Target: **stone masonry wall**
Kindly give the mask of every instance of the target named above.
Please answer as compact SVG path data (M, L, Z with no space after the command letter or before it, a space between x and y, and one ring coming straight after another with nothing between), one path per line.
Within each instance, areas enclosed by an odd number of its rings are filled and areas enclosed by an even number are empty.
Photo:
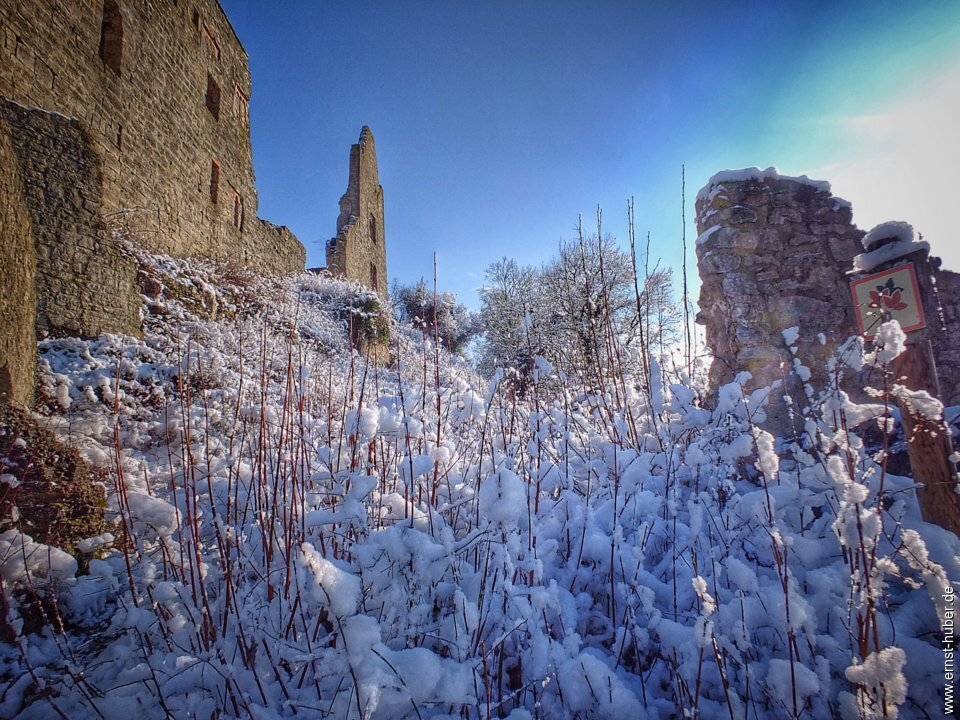
M328 270L333 273L359 282L375 290L384 299L387 295L387 276L385 243L383 190L379 183L375 145L372 133L368 127L363 127L359 141L351 147L349 176L347 190L340 200L340 212L337 222L338 235L328 242L326 252Z
M246 53L216 0L90 0L19 0L0 4L0 94L24 105L50 109L76 118L89 135L102 162L102 211L109 224L124 226L148 250L183 256L202 256L236 262L264 272L287 272L303 270L306 251L291 233L258 219L247 109L251 87Z
M936 274L936 283L946 331L935 335L932 340L934 354L940 383L942 399L947 406L960 406L960 273L940 269Z
M37 335L72 336L92 336L108 331L137 334L140 326L140 298L136 283L136 266L106 230L100 215L101 197L100 164L89 139L76 120L54 113L22 107L14 103L0 101L0 119L8 129L15 169L22 180L22 194L32 225L31 240L20 247L18 264L34 263L35 271L31 292L10 296L5 301L36 309L36 331L31 333L31 346ZM1 198L4 205L11 200L16 208L16 189ZM9 287L2 293L7 298Z
M713 177L697 198L698 237L696 249L701 282L699 322L706 326L706 341L715 357L710 373L713 384L729 382L739 370L748 370L754 376L747 389L764 386L782 378L792 396L802 398L802 382L789 373L792 360L781 333L788 327L799 326L798 357L812 372L813 387L823 386L825 361L841 342L856 331L846 272L859 251L863 233L852 224L850 205L831 196L828 185L801 178L781 177L772 168L765 171L756 170L721 173ZM787 410L776 392L769 409L771 426L787 431Z
M0 398L22 405L30 404L33 393L33 369L36 362L35 321L36 308L35 289L36 258L30 218L23 195L23 185L8 125L0 118L0 275L5 289L0 294Z

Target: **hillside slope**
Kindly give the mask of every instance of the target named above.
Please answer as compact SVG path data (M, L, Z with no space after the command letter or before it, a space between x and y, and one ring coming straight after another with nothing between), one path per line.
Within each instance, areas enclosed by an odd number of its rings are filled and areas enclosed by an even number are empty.
M223 267L142 256L140 278L146 310L143 339L115 335L41 342L41 413L49 426L110 473L108 531L79 545L82 563L11 528L0 534L0 558L7 623L18 633L0 648L0 716L15 718L314 717L361 718L624 718L937 717L942 711L941 623L954 609L945 589L960 578L957 538L919 520L910 481L885 472L849 424L876 415L886 424L884 405L856 408L837 392L795 400L807 419L805 437L778 440L755 425L764 393L744 397L738 381L721 389L716 410L699 407L699 389L654 369L651 387L626 370L604 387L582 387L539 358L522 400L511 379L498 374L488 383L412 329L396 328L390 347L394 362L382 367L349 350L348 334L381 335L374 300L355 287L310 275L281 280L260 280ZM882 352L865 358L882 365Z

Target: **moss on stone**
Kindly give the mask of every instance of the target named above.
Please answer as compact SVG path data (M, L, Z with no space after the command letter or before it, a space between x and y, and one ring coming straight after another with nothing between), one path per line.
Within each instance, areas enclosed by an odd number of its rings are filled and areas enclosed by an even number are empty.
M359 348L369 344L386 343L390 337L390 314L376 294L367 292L360 292L353 297L347 309L345 318L348 322L350 330L350 338L352 346Z
M106 499L104 483L106 472L93 467L82 458L78 450L64 444L22 410L6 404L0 404L0 475L9 476L6 482L0 482L0 531L14 527L41 543L57 546L76 555L76 544L81 540L101 534L105 528L104 514Z

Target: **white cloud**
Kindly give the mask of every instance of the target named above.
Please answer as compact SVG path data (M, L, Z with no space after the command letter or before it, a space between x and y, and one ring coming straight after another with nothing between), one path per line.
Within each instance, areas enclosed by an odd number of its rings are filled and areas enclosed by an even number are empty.
M910 223L930 242L933 254L942 256L946 268L960 271L960 193L960 65L955 65L949 71L925 80L921 78L914 86L899 96L887 98L875 113L842 119L840 129L846 139L847 155L816 171L817 175L830 179L835 194L852 202L855 222L865 230L887 220L904 220Z

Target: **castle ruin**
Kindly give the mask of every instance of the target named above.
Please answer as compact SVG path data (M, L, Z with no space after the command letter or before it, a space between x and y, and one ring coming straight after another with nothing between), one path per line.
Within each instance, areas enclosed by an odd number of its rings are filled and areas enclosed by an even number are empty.
M845 339L858 333L849 284L854 257L863 251L863 232L853 224L850 204L831 195L829 183L782 176L773 168L762 169L718 172L698 194L696 206L698 234L696 250L701 281L698 321L706 327L706 342L714 357L709 376L713 386L731 381L738 372L746 370L753 376L744 388L748 391L782 381L784 390L797 399L803 398L805 382L818 389L827 385L827 360ZM960 274L940 270L937 279L945 320L953 332L933 334L934 351L942 379L942 397L947 405L960 403L960 334L957 330ZM789 413L780 391L770 395L768 426L786 431ZM788 342L781 332L794 326L799 334ZM797 373L793 365L795 356L810 372ZM856 381L846 389L856 394Z
M387 283L383 191L379 181L375 144L372 132L365 126L362 130L358 143L351 146L348 186L346 191L339 201L340 212L337 220L337 235L327 242L326 253L327 270L337 276L347 277L373 289L384 299L387 295Z
M0 300L5 325L0 330L0 396L25 405L31 398L38 336L94 336L104 332L140 333L140 299L135 261L123 249L119 236L150 252L223 261L275 275L304 270L306 252L299 240L286 228L258 218L250 133L249 105L251 82L247 54L217 0L90 0L21 0L0 3L0 235L0 270L6 281ZM383 204L372 134L366 127L352 150L349 188L340 203L338 244L327 252L331 269L386 293Z
M68 117L79 131L78 144L96 160L100 193L96 211L110 224L124 225L145 249L174 255L215 258L276 273L303 269L305 249L289 230L258 219L248 113L251 84L247 55L217 0L157 0L151 3L111 0L78 3L73 0L21 0L0 5L0 96L5 97L3 118L18 147L17 128L24 128L38 107ZM64 132L54 123L45 128L25 128L27 134L46 133L52 142L58 142ZM44 169L53 193L66 193L55 166ZM28 172L37 155L19 151L21 165Z

